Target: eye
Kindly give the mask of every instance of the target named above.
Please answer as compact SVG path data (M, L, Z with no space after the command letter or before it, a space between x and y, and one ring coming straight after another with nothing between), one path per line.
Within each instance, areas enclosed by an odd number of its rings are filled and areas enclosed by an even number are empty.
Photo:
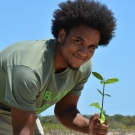
M79 40L75 40L76 44L80 44L83 43Z
M89 46L89 50L90 49L94 50L98 48L98 46L92 45L93 46Z

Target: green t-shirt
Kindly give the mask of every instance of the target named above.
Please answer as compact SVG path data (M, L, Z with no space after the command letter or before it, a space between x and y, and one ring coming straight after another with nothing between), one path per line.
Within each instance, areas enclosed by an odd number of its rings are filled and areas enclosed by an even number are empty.
M23 110L32 111L36 110L37 115L38 114L45 110L52 105L58 102L62 98L69 92L75 95L80 96L82 90L91 72L91 62L89 61L84 64L77 70L73 70L68 68L64 71L55 75L54 64L54 56L55 52L56 40L51 38L50 40L45 40L21 42L12 45L0 52L0 109L4 109L9 110L11 105L19 109Z

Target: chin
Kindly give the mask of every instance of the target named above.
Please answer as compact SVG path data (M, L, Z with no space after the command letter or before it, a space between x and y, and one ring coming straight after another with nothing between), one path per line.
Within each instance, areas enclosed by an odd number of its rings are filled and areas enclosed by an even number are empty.
M68 63L67 62L68 68L69 68L73 70L77 70L81 67L79 66L80 67L75 67Z

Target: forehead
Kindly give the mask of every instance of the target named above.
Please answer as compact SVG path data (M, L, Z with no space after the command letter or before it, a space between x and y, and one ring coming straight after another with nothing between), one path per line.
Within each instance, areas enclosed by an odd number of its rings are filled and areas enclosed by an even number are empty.
M75 36L79 36L83 38L84 40L89 39L95 39L100 40L100 35L99 31L96 30L90 27L85 25L80 25L82 26L76 27L72 29L71 30L69 35L73 37Z

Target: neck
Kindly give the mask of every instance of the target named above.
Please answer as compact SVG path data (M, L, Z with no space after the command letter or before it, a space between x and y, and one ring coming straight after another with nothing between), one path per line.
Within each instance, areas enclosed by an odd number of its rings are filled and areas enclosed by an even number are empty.
M58 42L56 42L55 56L54 61L55 73L59 73L63 71L67 68L67 64L63 58L61 52L61 44Z

